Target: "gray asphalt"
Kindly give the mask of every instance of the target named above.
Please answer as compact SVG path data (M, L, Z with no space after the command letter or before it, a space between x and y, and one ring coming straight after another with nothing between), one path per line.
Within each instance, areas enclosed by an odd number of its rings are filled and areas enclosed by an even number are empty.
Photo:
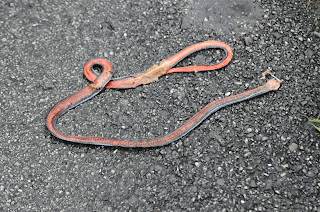
M314 0L306 10L307 1L214 0L194 1L163 0L155 1L94 0L90 1L28 1L6 0L0 2L0 68L1 72L0 85L0 211L320 211L320 135L308 121L320 115L320 60L319 53L320 29L319 22L320 0ZM59 129L65 133L77 135L96 135L114 138L128 138L133 139L157 137L174 130L211 101L257 87L266 81L259 79L262 72L269 70L284 81L280 90L223 109L215 113L189 134L176 142L161 148L137 149L91 146L64 142L50 135L45 126L45 118L50 109L58 102L89 84L83 76L83 67L90 60L96 58L106 58L112 63L115 77L126 76L138 73L171 56L188 46L206 40L218 40L229 44L234 50L233 60L228 66L220 70L201 73L180 73L161 77L157 82L127 90L106 90L95 98L64 115L58 123ZM213 63L224 56L222 52L213 50L192 55L178 65Z

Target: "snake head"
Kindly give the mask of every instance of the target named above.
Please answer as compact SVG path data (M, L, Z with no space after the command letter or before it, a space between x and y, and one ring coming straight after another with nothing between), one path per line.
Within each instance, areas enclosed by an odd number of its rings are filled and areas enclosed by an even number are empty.
M281 82L279 80L275 79L270 79L265 85L268 90L279 90L277 89L281 86Z

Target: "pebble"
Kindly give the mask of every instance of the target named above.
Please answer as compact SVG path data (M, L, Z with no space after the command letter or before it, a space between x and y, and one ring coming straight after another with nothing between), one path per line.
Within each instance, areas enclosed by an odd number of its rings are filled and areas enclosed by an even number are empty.
M52 90L54 87L53 83L49 82L47 84L46 82L43 86L43 89L46 90Z
M251 45L252 41L252 39L250 37L245 37L244 39L246 47L247 46Z
M318 37L320 38L320 33L316 31L313 33L313 34Z
M291 152L297 150L298 146L296 143L292 143L289 145L289 149Z
M247 137L251 138L249 137L254 137L254 134L253 133L249 133L247 136Z
M312 57L313 55L313 51L311 49L307 49L305 52L305 55L309 57Z
M181 27L181 29L186 29L191 28L192 24L190 19L186 17L185 16L182 20Z
M206 64L205 63L205 58L206 60L205 56L199 54L199 56L198 54L195 58L195 64L200 65Z
M252 179L249 185L250 187L255 188L257 187L257 185L255 181L253 180Z
M220 185L224 185L225 184L225 180L223 178L219 178L218 180L217 178L217 184Z
M254 130L252 128L248 128L247 131L249 133L250 133Z
M277 32L271 34L277 39L279 39L281 36L281 34Z

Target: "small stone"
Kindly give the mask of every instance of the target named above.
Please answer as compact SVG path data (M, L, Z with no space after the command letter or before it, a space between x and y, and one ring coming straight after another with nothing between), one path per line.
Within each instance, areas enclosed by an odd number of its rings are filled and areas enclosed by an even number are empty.
M195 166L198 167L200 167L201 163L202 162L195 162Z
M247 131L249 133L250 133L254 130L252 128L248 128Z
M250 137L254 137L254 134L253 133L249 133L248 135L247 133L247 137L252 138Z
M282 43L281 39L279 39L275 41L275 44L281 44Z
M168 12L173 14L177 12L176 11L174 8L170 7L168 10Z
M47 84L46 82L43 86L43 89L46 90L52 90L54 87L53 83L49 82Z
M297 150L298 146L296 143L292 143L289 145L289 149L291 152Z
M319 170L317 169L319 168L313 167L313 169L312 169L315 174L318 174Z
M300 171L302 169L302 165L295 165L294 167L293 165L293 170L296 172Z
M275 190L273 191L277 194L280 194L281 193L280 190Z
M308 57L312 57L313 55L313 51L310 49L308 49L305 51L305 55Z
M282 167L275 165L275 167L274 167L276 171L281 172L283 170Z
M169 180L171 183L175 183L177 180L177 178L173 175L169 175Z
M225 184L225 180L221 178L217 179L217 184L220 185L224 185Z
M286 176L286 172L284 172L279 175L282 177Z
M315 175L316 174L312 171L308 171L306 174L306 176L310 177L314 177Z
M191 28L192 24L190 19L186 17L185 16L182 20L181 27L181 29L186 29Z
M205 64L205 58L206 60L205 56L198 54L195 58L195 63L199 65L201 65Z
M318 37L320 38L320 33L316 31L313 33L313 34Z
M155 167L154 167L156 171L160 171L159 172L163 171L163 167L162 167L159 165L155 165Z
M271 34L277 39L279 39L281 36L281 34L277 32Z
M252 41L252 39L250 37L245 37L244 39L246 47L247 46L251 45Z
M250 185L249 183L250 187L255 188L257 187L257 185L255 181L253 180L251 180Z

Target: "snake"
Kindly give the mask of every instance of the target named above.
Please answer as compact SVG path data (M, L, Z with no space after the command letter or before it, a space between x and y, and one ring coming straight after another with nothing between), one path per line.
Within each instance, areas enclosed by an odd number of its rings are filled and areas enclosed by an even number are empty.
M159 65L154 65L146 71L132 76L116 78L112 78L112 66L110 62L104 59L94 59L88 62L84 68L84 74L92 83L74 94L64 99L54 106L49 112L46 118L46 125L51 134L61 140L77 143L108 146L128 147L154 147L167 145L183 137L199 125L212 114L220 109L232 104L244 101L278 89L282 82L278 78L273 78L263 85L241 93L225 97L211 102L204 107L183 124L172 132L160 137L149 139L133 140L121 139L117 139L95 136L87 136L67 135L62 133L56 129L56 124L59 118L68 111L85 102L91 99L106 89L112 88L117 89L133 88L141 85L148 84L157 80L161 76L167 74L181 72L192 72L205 71L224 68L232 59L233 53L231 47L225 43L220 41L209 40L192 45L179 52L175 55L165 60L162 60ZM225 55L221 62L211 65L194 65L183 67L173 67L186 57L194 53L204 49L220 49L224 51ZM97 70L100 68L102 70L100 74Z

